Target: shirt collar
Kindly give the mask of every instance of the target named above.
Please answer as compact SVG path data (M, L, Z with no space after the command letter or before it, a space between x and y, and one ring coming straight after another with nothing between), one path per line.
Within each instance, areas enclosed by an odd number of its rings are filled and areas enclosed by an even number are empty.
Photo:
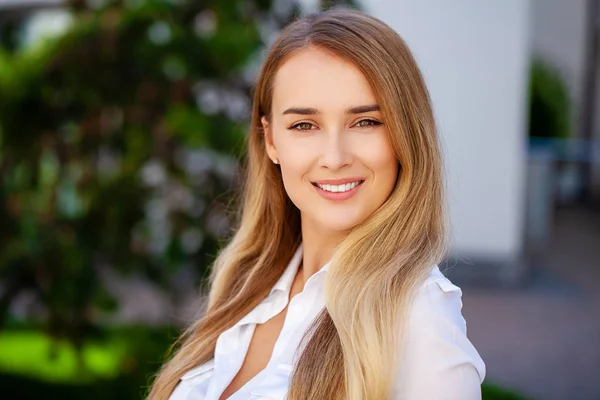
M277 291L280 291L286 294L290 293L292 285L298 270L303 258L303 247L301 242L297 249L283 274L273 287L270 292L270 295ZM324 273L328 271L331 261L329 261L318 270L315 275Z
M275 298L285 301L286 303L295 277L303 257L303 249L302 244L300 244L282 275L272 288L269 295L254 309L234 325L236 327L250 323L261 323L265 318L265 312L269 313L272 312L265 309L272 309L276 303ZM316 276L322 274L329 269L329 261L318 271L313 276ZM282 299L281 295L273 297L273 294L278 292L285 295ZM273 312L274 316L279 312ZM314 279L312 277L308 280Z
M287 298L289 295L295 277L301 262L303 253L302 250L302 245L300 244L282 275L272 288L269 294L264 300L245 316L241 320L236 323L234 327L241 326L250 323L259 323L277 313L273 309L277 303L281 302L285 303ZM279 291L280 295L273 295ZM285 293L285 297L281 295Z
M289 293L295 277L303 257L302 244L300 244L297 249L285 270L279 279L275 284L270 292L271 294L277 291L281 291L285 293Z

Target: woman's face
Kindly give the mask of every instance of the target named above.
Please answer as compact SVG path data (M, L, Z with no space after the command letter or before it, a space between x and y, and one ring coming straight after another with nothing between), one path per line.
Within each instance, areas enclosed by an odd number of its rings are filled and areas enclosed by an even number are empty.
M398 165L378 103L366 78L356 66L321 49L307 48L290 57L279 69L275 78L270 121L263 117L262 122L266 135L267 152L272 160L278 160L286 192L301 213L303 224L308 223L320 230L337 231L349 230L361 222L385 202L394 187L398 172Z

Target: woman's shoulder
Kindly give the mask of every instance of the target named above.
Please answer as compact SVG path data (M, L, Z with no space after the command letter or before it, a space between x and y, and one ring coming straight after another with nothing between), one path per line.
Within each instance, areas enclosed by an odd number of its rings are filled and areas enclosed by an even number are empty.
M412 305L405 334L405 344L401 361L397 390L404 395L399 398L424 399L455 399L465 400L480 399L480 384L485 379L486 369L484 363L474 346L467 337L467 329L465 320L462 315L462 290L443 274L435 264L429 275L417 292ZM430 384L437 381L436 385Z
M448 292L457 291L462 293L460 287L456 285L448 278L442 273L437 264L434 264L431 268L430 272L421 289L430 289L433 284L437 285L437 287L444 292Z
M456 333L457 330L466 335L466 323L462 315L462 290L441 272L437 264L432 266L431 270L425 281L417 291L412 305L409 322L410 323L409 332L420 335L425 334Z

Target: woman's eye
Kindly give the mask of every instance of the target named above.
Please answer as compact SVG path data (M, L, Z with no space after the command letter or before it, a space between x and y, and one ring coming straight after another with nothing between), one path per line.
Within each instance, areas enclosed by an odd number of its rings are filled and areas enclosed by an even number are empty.
M293 129L302 130L311 130L313 126L313 124L306 122L301 122L292 126Z
M356 126L361 127L365 127L381 125L383 123L374 120L368 119L363 119L356 124Z

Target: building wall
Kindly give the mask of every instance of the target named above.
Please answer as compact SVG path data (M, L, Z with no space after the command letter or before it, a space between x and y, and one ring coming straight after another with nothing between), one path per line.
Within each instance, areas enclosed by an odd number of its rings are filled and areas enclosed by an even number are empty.
M423 72L431 93L445 155L452 227L452 249L455 254L479 259L514 260L521 256L524 200L527 72L530 58L530 3L525 0L507 0L495 2L483 2L476 0L455 0L451 2L442 2L435 0L366 0L361 3L366 10L390 25L403 37L413 52Z

